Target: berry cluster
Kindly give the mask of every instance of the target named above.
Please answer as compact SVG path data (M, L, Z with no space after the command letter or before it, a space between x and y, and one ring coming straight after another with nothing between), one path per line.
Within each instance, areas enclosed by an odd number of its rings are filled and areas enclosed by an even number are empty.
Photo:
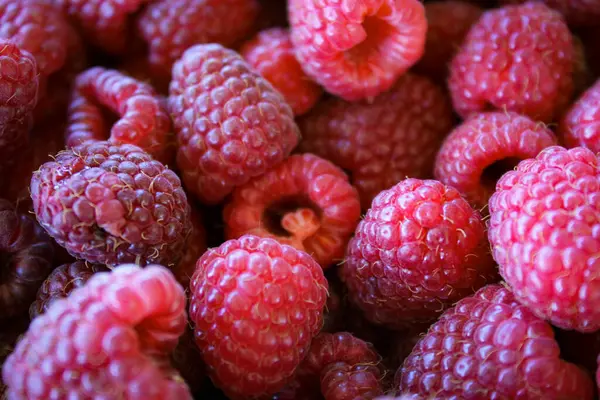
M536 399L594 400L600 391L600 165L600 0L0 0L0 399L19 400L196 400L363 400Z

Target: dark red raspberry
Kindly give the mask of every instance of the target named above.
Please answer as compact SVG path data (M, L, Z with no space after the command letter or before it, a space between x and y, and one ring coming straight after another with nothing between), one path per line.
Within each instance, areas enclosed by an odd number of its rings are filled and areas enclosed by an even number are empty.
M309 352L296 372L293 384L276 397L281 400L296 400L298 390L305 395L312 394L312 398L323 398L327 400L362 399L371 399L383 393L381 382L383 373L379 356L371 344L366 343L346 332L334 333L321 333L312 341Z
M427 178L432 176L435 156L445 137L452 127L453 119L450 103L442 89L426 78L408 73L400 79L390 91L377 97L373 101L349 102L333 98L328 99L320 103L305 117L298 121L304 138L299 146L302 151L316 154L333 162L350 173L352 183L359 191L362 208L367 210L373 198L380 192L392 186L406 177Z
M255 398L272 394L283 388L307 353L312 339L321 329L328 285L321 268L309 255L290 246L283 245L272 239L246 235L239 239L227 241L219 247L208 251L199 260L191 283L190 318L195 325L196 342L199 347L213 382L232 398Z
M341 276L348 288L350 298L365 314L370 321L393 328L403 328L416 323L431 321L458 300L468 295L496 278L496 270L489 252L484 223L480 214L471 208L455 189L431 180L406 179L393 187L380 193L373 201L372 206L358 226L348 246L346 262L341 269Z
M574 147L581 146L586 147L597 153L600 152L600 79L595 84L586 91L572 106L562 120L559 129L559 135L567 147Z
M191 215L192 231L188 238L181 258L176 267L171 268L178 281L187 291L189 288L191 278L195 271L197 262L207 249L207 242L206 231L204 227L201 214L193 207L191 209Z
M425 4L425 10L427 21L427 35L424 55L415 66L415 70L428 76L437 82L445 84L448 73L448 66L457 50L463 42L472 25L479 19L483 11L479 6L461 0L449 0L447 1L437 1Z
M3 367L3 378L8 387L8 397L12 399L47 399L64 397L77 398L164 399L192 399L188 388L175 370L169 365L168 357L186 328L185 297L183 290L169 271L160 265L151 265L143 269L133 264L124 264L110 272L98 272L82 287L72 291L68 298L56 300L45 313L35 319L13 353L8 358Z
M253 71L240 55L217 44L192 46L173 67L173 79L170 86L169 104L178 139L177 163L187 189L205 203L219 203L235 188L264 173L281 162L288 156L299 141L299 131L294 121L292 111L283 98L266 80Z
M518 112L529 116L534 119L550 123L570 101L573 85L574 46L571 33L560 14L541 3L529 3L521 6L510 6L486 11L479 20L471 29L450 67L449 89L452 96L455 110L464 118L473 113L496 109Z
M484 208L495 189L497 180L506 172L513 169L519 161L534 157L545 148L556 144L556 139L552 131L544 125L529 118L513 112L490 112L475 114L453 130L447 138L437 155L435 166L435 177L443 183L455 187L475 208Z
M62 265L54 269L38 290L36 300L30 305L29 311L31 320L47 311L51 304L58 299L65 298L75 289L84 286L87 282L95 273L108 270L103 264L91 264L82 260Z
M424 398L416 394L402 394L398 396L380 396L374 399L377 400L436 400L435 398L431 397Z
M98 66L87 70L78 76L69 109L69 118L66 135L67 145L73 147L89 140L96 141L107 140L119 144L132 144L141 148L164 164L170 164L174 150L174 140L170 118L166 104L151 86L114 70L108 70ZM106 107L109 111L117 114L119 119L109 129L109 124L102 112L102 107Z
M43 230L30 216L17 212L14 206L4 199L0 199L0 320L11 317L26 314L28 307L35 298L37 290L52 270L52 264L54 252L50 239Z
M569 24L576 26L589 26L600 25L600 3L596 0L542 0L546 5L555 9L563 15ZM530 0L502 0L503 3L515 4L524 3Z
M337 0L289 0L288 6L291 29L291 37L296 49L296 54L305 72L331 93L349 101L373 97L389 89L399 77L407 71L423 55L427 26L423 4L417 0L357 0L350 2L341 2Z
M196 44L215 43L228 47L245 38L250 32L259 11L259 5L256 0L159 0L151 3L142 12L137 21L137 29L149 46L149 62L153 67L153 71L160 76L170 77L171 69L176 60L180 58L188 48Z
M488 285L472 296L459 301L455 307L445 312L421 340L396 374L396 382L401 391L409 391L426 397L434 394L436 399L540 399L544 398L581 400L593 398L592 380L580 368L561 359L559 355L560 351L551 326L538 318L526 307L520 304L509 290L500 285Z
M160 262L170 265L176 264L191 230L190 209L185 193L176 174L136 146L111 144L107 142L87 142L72 149L58 153L53 161L45 163L33 175L30 191L36 215L41 224L59 244L66 248L74 256L88 261L113 265L126 262L134 262L141 265Z
M130 28L130 15L135 13L148 0L52 0L58 5L70 16L72 20L83 33L88 42L106 52L114 54L121 54L125 52L131 39Z
M293 155L293 156L264 174L235 189L223 213L227 238L236 238L246 234L277 239L279 242L293 246L308 253L324 268L342 260L347 243L355 228L360 217L360 204L357 191L348 181L347 174L330 162L311 154Z
M240 51L247 62L279 91L280 91L296 115L304 114L316 104L322 93L322 89L304 73L300 64L296 58L288 30L283 28L274 28L259 33L256 37L244 44Z
M600 278L595 272L600 266L600 157L587 149L579 147L569 150L556 146L544 150L534 159L522 161L515 171L508 172L497 182L496 191L489 201L490 218L489 225L489 236L495 260L499 264L501 274L514 291L517 298L537 315L548 320L557 327L585 332L592 332L600 329Z

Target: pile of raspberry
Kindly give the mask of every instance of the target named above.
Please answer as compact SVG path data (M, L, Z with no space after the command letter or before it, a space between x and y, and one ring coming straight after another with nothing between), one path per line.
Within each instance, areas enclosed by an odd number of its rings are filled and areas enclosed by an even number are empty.
M594 400L600 391L600 29L600 0L0 0L0 400L82 399L161 400L363 400L536 399Z

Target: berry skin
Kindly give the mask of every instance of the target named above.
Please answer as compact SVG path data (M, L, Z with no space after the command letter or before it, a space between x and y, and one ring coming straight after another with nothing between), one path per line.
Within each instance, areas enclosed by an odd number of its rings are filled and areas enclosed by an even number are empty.
M505 111L514 111L544 122L550 122L560 113L570 100L573 87L572 75L574 62L574 47L571 33L560 14L541 3L530 3L519 6L506 6L502 8L486 11L478 22L474 24L450 66L450 75L448 84L455 110L464 118L473 113L497 109Z
M256 0L159 0L151 3L143 10L137 21L137 28L141 37L147 42L149 50L149 61L154 72L159 76L170 77L173 64L184 54L187 48L197 44L217 43L229 48L246 37L250 32L259 11L259 5ZM209 23L199 23L199 21L209 21Z
M542 0L546 5L560 12L571 26L597 26L600 19L600 3L596 0ZM529 0L502 0L503 3L514 4L527 2Z
M289 0L288 5L289 17L291 29L291 38L296 50L296 55L306 73L330 93L349 101L371 98L389 89L399 77L418 61L423 54L427 27L424 8L419 0L358 0L350 2L340 2L336 0Z
M559 135L567 147L575 147L579 146L586 147L596 153L600 153L600 79L595 84L586 91L571 107L562 120L559 129Z
M509 290L500 285L487 285L474 295L461 300L453 308L446 311L419 342L396 374L396 383L400 390L440 399L452 399L456 398L477 400L492 399L562 399L581 400L593 398L592 383L588 375L578 367L559 358L560 351L551 326L538 318L526 307L520 304Z
M290 246L281 244L272 239L246 235L239 239L227 241L219 247L208 251L198 260L197 268L191 282L190 318L194 324L196 342L202 353L208 371L214 383L232 399L257 398L275 393L291 380L294 372L307 353L312 339L320 331L323 321L323 308L326 302L328 285L321 268L309 255Z
M73 256L94 263L113 265L130 262L142 265L160 262L170 265L176 264L191 230L190 209L186 196L177 175L139 148L132 145L119 145L101 142L87 142L72 149L58 153L53 161L45 163L33 175L30 190L37 219L50 235Z
M108 270L103 264L90 264L81 260L68 264L64 264L56 268L52 272L39 288L36 299L31 305L29 309L29 313L31 320L47 311L51 304L58 299L65 298L75 289L84 286L94 273Z
M187 387L168 363L168 357L186 328L185 297L183 290L169 271L160 265L150 265L145 268L125 263L111 272L100 272L93 276L83 287L73 290L67 299L56 300L47 311L32 322L27 332L3 366L3 379L8 387L8 398L13 399L88 398L150 399L192 399Z
M171 121L166 104L151 86L114 70L109 70L99 67L94 67L81 73L76 80L74 93L71 100L66 137L67 146L73 147L90 140L95 141L107 140L117 144L132 144L140 147L162 163L169 164L174 150ZM102 112L101 105L120 116L119 120L109 128Z
M393 187L380 193L374 200L364 219L360 222L348 246L346 262L341 269L341 276L348 288L350 300L360 308L368 320L397 330L423 322L429 322L458 300L469 295L496 277L496 269L489 253L488 243L485 236L485 226L480 214L471 208L455 189L431 180L406 179Z
M497 182L496 191L490 199L489 239L492 246L494 258L500 267L500 272L519 300L541 318L546 319L559 328L590 332L600 329L600 304L596 293L600 290L600 279L595 272L600 265L600 159L592 151L580 147L569 150L554 145L542 151L536 158L522 161L515 171L508 172Z
M453 130L446 139L437 155L435 166L435 177L443 183L454 187L476 208L484 208L495 189L496 182L503 173L515 167L518 161L534 157L543 149L556 144L556 139L551 130L525 116L511 112L490 112L475 114Z
M303 137L300 147L300 151L313 153L329 160L350 172L352 184L356 187L360 195L362 208L366 210L375 196L380 192L394 185L406 177L427 178L432 176L435 155L453 124L452 108L449 101L441 88L434 84L428 78L406 73L389 92L380 95L371 102L366 101L349 103L339 99L331 98L320 103L299 122Z
M274 28L259 33L256 37L245 43L240 52L246 61L282 94L296 115L302 115L309 111L317 102L321 96L323 90L304 73L300 64L296 58L288 30L281 28Z
M217 44L195 45L188 49L173 68L173 79L170 86L169 106L176 130L178 142L177 164L187 190L207 204L218 204L236 187L244 184L254 177L261 175L284 160L298 143L300 137L298 128L295 124L292 111L283 98L265 79L261 77L235 52Z
M424 55L415 66L415 70L433 79L437 82L445 84L448 73L448 66L457 50L463 42L471 27L480 17L483 11L479 6L464 1L454 0L440 1L425 4L425 10L427 21L427 35Z
M324 268L342 260L347 243L355 228L360 217L360 204L357 191L348 181L346 174L333 164L312 154L293 155L266 173L235 189L229 202L223 211L227 238L236 238L246 234L272 238L308 253Z
M38 288L50 273L53 267L52 262L54 253L50 239L39 225L28 215L17 212L12 204L0 198L0 250L2 257L0 268L0 321L6 318L17 316L26 313L29 305L35 298Z

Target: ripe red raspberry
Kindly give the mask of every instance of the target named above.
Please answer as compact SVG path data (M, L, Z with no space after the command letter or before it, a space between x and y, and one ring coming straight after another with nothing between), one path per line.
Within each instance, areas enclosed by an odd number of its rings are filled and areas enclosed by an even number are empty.
M321 268L309 255L290 246L281 244L272 239L246 235L239 239L227 241L219 247L208 251L198 261L197 268L191 282L190 317L195 325L196 342L200 349L213 382L233 398L253 398L273 394L286 384L308 351L312 339L321 329L328 285Z
M321 102L305 117L299 123L304 138L299 146L302 151L316 154L331 161L342 168L350 172L352 182L359 192L363 209L367 209L375 196L380 192L392 186L406 177L428 178L432 175L435 156L445 137L452 127L453 119L450 103L442 89L426 78L408 73L401 78L389 92L380 95L370 102L365 101L349 103L339 99L331 98Z
M149 61L155 73L161 76L170 77L173 64L184 54L187 48L197 44L216 43L228 47L245 38L250 32L259 11L259 5L256 0L159 0L151 3L143 10L137 21L137 28L142 38L147 42L149 49Z
M572 106L563 118L559 127L559 135L567 147L574 147L581 146L586 147L597 153L600 152L600 79L595 84L586 91Z
M292 40L296 49L296 54L304 70L330 93L349 101L373 97L389 89L399 77L407 71L423 55L427 26L423 4L417 0L358 0L350 2L341 2L337 0L289 0L288 6Z
M541 3L529 3L521 6L506 6L502 8L486 11L472 28L450 66L449 88L453 101L455 110L463 117L476 112L498 109L518 112L545 122L551 122L569 102L573 86L572 75L574 60L574 50L572 36L560 14Z
M556 144L556 139L551 130L525 116L511 112L490 112L474 114L450 133L438 153L435 164L435 177L443 183L455 187L475 208L484 208L495 189L497 180L506 172L513 169L519 161L534 157L543 149Z
M427 35L424 55L415 66L416 71L422 73L438 82L445 84L448 73L448 66L457 50L463 42L471 27L480 17L483 11L479 6L461 0L448 0L424 4L427 21Z
M419 342L396 374L396 383L401 391L409 391L423 396L434 395L436 399L464 398L473 399L540 399L544 398L581 400L593 398L592 381L584 371L560 358L560 351L551 326L538 318L526 307L520 304L509 290L500 285L488 285L473 295L458 302L455 307L445 312Z
M174 150L174 141L170 117L165 103L151 86L114 70L108 70L101 67L94 67L83 72L77 78L69 109L69 117L66 135L67 146L72 147L91 140L96 141L108 140L118 144L132 144L138 146L163 163L170 164ZM118 115L119 119L109 128L109 123L103 114L102 106Z
M510 285L518 299L540 317L549 320L554 326L586 332L592 332L600 329L600 305L597 294L600 289L600 279L595 272L600 265L600 159L592 151L580 147L569 150L556 146L544 150L534 159L522 161L515 171L508 172L498 182L495 193L490 199L489 239L492 245L494 257L506 282Z
M50 273L52 269L53 249L50 239L39 225L28 215L17 212L12 204L0 198L0 252L2 256L2 264L0 264L0 320L10 317L17 316L27 312L28 307L35 298L38 288Z
M480 214L471 208L455 189L431 180L406 179L393 187L380 193L373 201L372 206L358 226L348 246L347 259L341 270L341 276L348 288L350 298L365 314L370 321L393 328L402 328L421 322L429 322L454 303L495 278L496 272L485 235L485 226Z
M347 174L330 162L311 154L303 154L292 156L266 173L235 189L229 202L224 209L224 218L226 235L228 239L240 237L245 234L251 234L262 237L270 237L309 253L324 269L342 260L347 243L355 228L360 217L360 204L357 191L348 181Z
M168 362L168 357L186 328L185 298L183 290L169 271L160 265L150 265L143 269L133 264L124 264L110 272L98 272L83 287L73 290L68 298L55 301L46 312L33 321L24 337L17 345L15 350L8 358L3 368L3 378L8 387L8 398L15 399L86 398L155 399L192 399L188 388Z
M173 267L172 270L178 281L187 291L189 288L191 278L196 268L196 264L198 260L204 253L207 249L207 240L206 233L200 213L193 207L191 209L191 216L192 230L188 238L181 258L176 267Z
M264 173L281 162L288 156L299 141L299 131L294 121L292 111L283 98L265 79L261 77L235 52L216 44L192 46L173 67L173 78L170 88L169 104L178 139L177 163L187 189L205 203L219 203L235 188Z
M383 371L380 364L380 357L372 345L361 340L346 332L334 333L321 333L312 342L308 353L296 372L293 384L277 396L277 400L296 400L299 393L310 398L323 398L329 400L358 399L371 399L383 393L381 382Z
M600 3L596 0L542 0L546 5L560 12L570 25L579 26L590 26L599 25L600 17ZM513 4L524 3L530 0L502 0L503 3Z
M29 309L29 313L31 320L47 311L51 304L58 299L65 298L75 289L84 286L86 283L95 273L108 270L103 264L91 264L81 260L68 264L64 264L53 270L40 287L35 300L31 305Z
M159 262L171 265L176 263L191 230L190 209L185 193L176 174L136 146L111 144L107 142L87 142L72 149L58 153L53 161L45 163L33 175L30 189L35 212L39 222L59 244L64 247L75 257L89 261L113 265L126 262L134 262L141 265Z
M280 91L296 115L300 115L309 111L318 102L323 90L304 73L300 64L296 58L288 30L283 28L274 28L259 33L256 37L244 44L240 51L247 62L279 91Z

